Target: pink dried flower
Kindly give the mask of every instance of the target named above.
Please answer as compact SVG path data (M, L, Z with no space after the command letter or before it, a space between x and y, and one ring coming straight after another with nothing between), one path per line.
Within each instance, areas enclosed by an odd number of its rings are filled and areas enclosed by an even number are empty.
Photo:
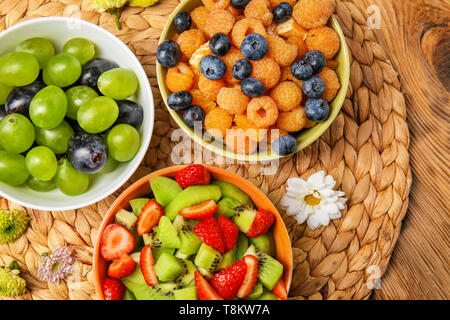
M74 260L71 256L72 253L66 246L62 247L56 246L50 255L42 257L41 263L37 272L38 277L42 280L58 284L60 280L64 279L71 271Z

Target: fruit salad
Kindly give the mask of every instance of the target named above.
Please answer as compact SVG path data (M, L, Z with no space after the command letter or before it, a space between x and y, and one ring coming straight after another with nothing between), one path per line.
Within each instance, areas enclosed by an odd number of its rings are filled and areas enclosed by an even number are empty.
M178 112L188 127L193 127L196 122L202 122L202 128L213 138L223 141L230 150L243 155L271 149L281 156L297 151L296 135L328 118L330 109L329 103L334 100L340 88L340 81L335 70L339 64L334 59L340 48L340 40L336 32L326 25L334 9L331 0L226 0L220 1L202 0L203 5L196 8L191 12L180 11L174 18L173 23L177 32L174 37L161 43L157 50L157 62L166 69L165 84L171 93L167 100L168 107Z
M151 191L147 198L137 198L129 202L129 210L122 209L115 214L115 221L111 224L107 225L100 239L100 255L108 262L106 279L102 283L104 298L110 300L205 300L248 299L253 300L288 299L283 277L284 266L276 258L276 248L272 232L275 217L273 213L261 208L256 208L248 195L231 183L212 179L207 169L201 165L190 165L177 172L174 179L158 175L149 180Z
M96 57L96 47L92 41L82 38L72 38L64 44L62 52L56 54L52 42L45 38L30 38L19 43L14 51L0 55L0 181L13 186L26 184L35 191L44 192L57 188L63 193L70 196L80 195L88 190L91 175L111 172L122 162L128 162L134 158L140 147L140 135L137 131L142 123L144 114L142 106L131 100L138 89L138 80L134 72L125 68L120 68L116 62Z

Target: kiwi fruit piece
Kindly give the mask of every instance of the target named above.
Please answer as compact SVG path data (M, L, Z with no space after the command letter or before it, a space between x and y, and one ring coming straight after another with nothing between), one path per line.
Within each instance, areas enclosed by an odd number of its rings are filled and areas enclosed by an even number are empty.
M172 281L180 287L184 287L189 285L195 281L195 273L197 269L196 268L192 261L188 260L178 260L181 261L184 265L184 272Z
M155 241L160 241L161 244L160 247L165 248L174 248L178 249L181 245L181 241L177 235L177 232L171 222L166 216L162 216L159 222L158 227L155 238Z
M175 252L175 249L173 248L164 248L158 247L160 248L152 248L152 254L155 262L157 262L162 254L165 253L170 255L173 256Z
M128 290L132 292L137 300L174 300L174 292L177 288L177 285L173 283L161 283L153 287L148 286L144 278L139 265L138 264L135 270L131 275L121 278L121 280Z
M123 297L122 300L136 300L136 297L135 296L130 290L126 289Z
M213 275L213 273L203 268L197 266L197 268L200 273L206 280L210 280Z
M168 282L172 281L178 277L182 275L185 270L185 263L172 255L170 255L167 253L162 253L157 261L154 266L154 270L159 280L163 282Z
M225 197L217 203L218 208L216 214L218 216L225 216L229 218L232 218L235 214L235 208L241 205L241 203L235 199L229 197Z
M235 215L233 216L233 220L236 225L241 232L245 234L246 233L247 233L251 226L255 218L257 212L253 209L245 205L242 205L235 208Z
M281 277L283 273L283 265L278 261L264 252L254 247L256 246L251 245L248 249L246 253L247 254L256 256L258 260L258 278L266 289L272 290Z
M236 260L240 260L244 256L247 251L249 246L249 242L247 237L244 235L245 234L239 233L237 241L235 246L236 250Z
M179 250L179 253L187 256L192 255L197 253L203 241L193 232L193 229L198 222L194 220L189 219L185 219L179 230L178 235L180 239L181 243Z
M263 287L262 283L258 281L253 288L251 292L245 299L248 300L257 300L263 293L264 288Z
M204 243L202 243L196 256L194 262L199 268L202 268L211 273L215 272L222 258L222 255L217 251Z
M145 245L151 244L152 248L158 247L162 246L161 245L160 241L156 239L156 235L158 228L158 226L157 226L153 228L151 232L147 233L142 236Z
M276 254L276 248L273 236L271 232L267 232L267 233L258 237L254 238L249 238L250 244L256 246L254 247L265 253L271 256L275 256Z
M236 246L231 250L229 251L224 254L223 255L221 260L217 267L217 270L222 270L232 265L236 260L236 250L237 252Z
M197 290L195 286L192 286L188 287L175 290L174 293L175 300L198 300Z
M219 187L215 185L199 185L195 186L191 186L178 193L174 199L169 203L165 209L165 215L173 222L179 211L185 208L200 204L200 203L211 200L218 202L222 195L221 191Z
M129 202L133 212L137 217L139 216L142 210L145 205L150 199L146 198L138 198L136 199L130 200L130 202Z
M183 190L179 184L174 180L166 177L160 176L156 176L150 179L150 185L153 193L157 202L163 207L167 206L177 195L179 193Z
M222 197L227 197L232 198L236 200L242 205L246 205L250 207L253 207L253 203L250 197L244 192L233 184L220 180L213 180L211 183L220 187L222 193Z
M259 300L279 300L278 296L276 295L272 292L264 289L263 293L262 293L258 299Z

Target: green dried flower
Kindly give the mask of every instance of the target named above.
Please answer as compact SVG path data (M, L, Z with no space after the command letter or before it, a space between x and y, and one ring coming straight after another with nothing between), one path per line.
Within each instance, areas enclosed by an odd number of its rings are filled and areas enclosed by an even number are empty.
M4 244L9 242L13 242L21 236L28 226L30 219L26 212L14 209L12 210L4 210L0 209L0 244Z

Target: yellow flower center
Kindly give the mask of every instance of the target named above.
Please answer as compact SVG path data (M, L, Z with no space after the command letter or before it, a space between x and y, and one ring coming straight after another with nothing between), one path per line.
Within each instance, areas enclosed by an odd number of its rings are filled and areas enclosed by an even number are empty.
M310 194L304 197L304 201L309 205L311 206L315 206L319 204L321 201L321 199L314 196L314 194Z
M61 266L61 262L59 261L55 262L52 266L52 271L54 271L58 270Z

